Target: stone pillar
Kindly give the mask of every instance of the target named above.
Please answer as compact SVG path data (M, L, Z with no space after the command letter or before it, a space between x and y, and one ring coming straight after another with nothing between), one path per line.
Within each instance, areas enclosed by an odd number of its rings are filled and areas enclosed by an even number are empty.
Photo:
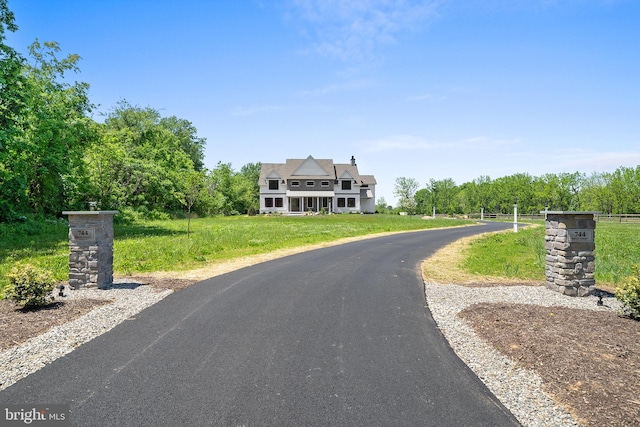
M569 296L588 296L594 291L595 283L595 230L596 224L594 217L595 212L545 211L541 211L547 215L546 222L545 244L546 254L546 284L548 288Z
M68 215L69 223L69 240L70 244L69 265L69 286L74 289L85 288L103 288L113 283L113 216L119 211L63 211L62 215Z

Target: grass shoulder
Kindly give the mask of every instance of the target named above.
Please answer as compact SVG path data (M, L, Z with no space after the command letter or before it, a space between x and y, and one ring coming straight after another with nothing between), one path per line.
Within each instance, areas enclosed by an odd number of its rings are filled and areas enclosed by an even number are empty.
M545 272L544 225L536 223L520 229L517 234L510 230L473 236L454 243L442 249L423 264L423 272L425 279L441 283L475 284L486 283L541 283L545 281ZM599 286L612 289L634 273L634 265L640 264L640 224L622 224L601 222L596 227L596 281Z
M163 271L186 271L239 258L353 237L372 235L388 232L399 232L474 224L474 222L456 219L423 219L419 217L392 215L321 215L296 217L278 216L241 216L191 219L191 233L187 236L187 220L144 221L127 224L116 223L114 227L114 271L118 276ZM56 281L65 281L68 276L68 226L66 221L42 221L25 224L0 224L0 292L7 284L6 275L16 264L28 263L51 272Z

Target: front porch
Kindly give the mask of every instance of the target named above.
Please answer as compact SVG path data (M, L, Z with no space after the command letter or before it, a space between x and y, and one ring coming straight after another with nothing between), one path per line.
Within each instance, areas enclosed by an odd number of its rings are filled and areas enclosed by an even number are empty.
M297 213L314 212L319 212L323 211L329 213L333 212L333 197L321 196L303 196L299 197L287 197L288 212L293 214Z

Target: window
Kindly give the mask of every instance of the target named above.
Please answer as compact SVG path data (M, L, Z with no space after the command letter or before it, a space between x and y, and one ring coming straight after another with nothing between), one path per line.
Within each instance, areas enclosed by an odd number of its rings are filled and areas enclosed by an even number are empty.
M321 187L329 187L330 183L329 185L329 181L321 181Z
M352 197L351 197L347 199L347 207L351 208L355 208L356 206L356 199Z
M265 207L268 208L272 208L273 206L273 198L265 198Z
M328 202L329 198L327 197L323 197L322 200L321 204L322 208L328 208Z
M313 208L314 204L314 202L313 198L309 197L308 199L307 197L307 208Z
M291 187L299 187L300 183L299 181L291 181Z
M275 207L280 208L284 207L283 206L283 198L279 197L280 198L275 198Z
M351 180L343 180L342 183L341 189L344 190L351 190Z
M344 208L345 206L345 198L338 198L337 201L337 206L340 208Z
M306 186L309 187L313 187L315 186L315 182L313 181L306 181Z
M279 184L278 180L269 180L269 190L278 190L279 188Z

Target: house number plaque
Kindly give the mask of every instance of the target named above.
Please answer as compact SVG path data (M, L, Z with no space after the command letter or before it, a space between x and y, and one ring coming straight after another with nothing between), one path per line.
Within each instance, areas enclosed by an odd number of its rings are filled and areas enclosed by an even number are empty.
M568 241L571 242L594 242L594 229L568 229L567 231Z
M70 229L70 231L72 239L77 240L94 240L95 233L95 229L79 228L72 228L74 229Z

